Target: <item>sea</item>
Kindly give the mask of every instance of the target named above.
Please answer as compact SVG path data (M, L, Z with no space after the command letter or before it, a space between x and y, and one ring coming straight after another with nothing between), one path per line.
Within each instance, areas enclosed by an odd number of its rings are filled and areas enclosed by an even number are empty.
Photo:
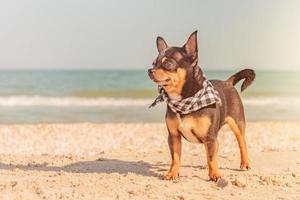
M162 103L156 107L149 109L148 107L157 96L157 86L147 77L147 70L6 70L0 71L0 124L7 124L40 123L77 123L81 122L104 123L112 123L163 122L165 113L166 105ZM247 121L300 121L300 71L256 71L256 79L253 84L245 91L241 95L244 104L246 117ZM239 70L226 71L213 70L209 70L204 72L207 78L224 80ZM235 87L240 91L240 84Z

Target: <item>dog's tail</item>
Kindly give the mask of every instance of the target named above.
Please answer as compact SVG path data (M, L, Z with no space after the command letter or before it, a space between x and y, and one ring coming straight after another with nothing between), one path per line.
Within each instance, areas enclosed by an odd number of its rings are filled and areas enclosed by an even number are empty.
M228 79L227 78L227 82L233 85L233 86L239 82L240 80L245 79L242 84L241 89L241 91L243 91L254 81L255 77L255 71L251 69L245 69L243 70L242 70L233 75Z

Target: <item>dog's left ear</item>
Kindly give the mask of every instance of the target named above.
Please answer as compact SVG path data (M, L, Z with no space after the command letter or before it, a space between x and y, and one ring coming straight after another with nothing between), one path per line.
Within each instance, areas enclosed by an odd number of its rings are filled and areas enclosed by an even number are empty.
M194 31L190 36L188 39L188 40L183 47L188 55L192 57L194 60L197 56L198 51L197 42L197 31Z

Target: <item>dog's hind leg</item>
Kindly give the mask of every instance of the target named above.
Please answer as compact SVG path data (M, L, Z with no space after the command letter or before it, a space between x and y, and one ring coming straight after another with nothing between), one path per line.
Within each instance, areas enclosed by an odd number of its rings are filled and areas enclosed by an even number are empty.
M238 119L238 117L232 117L228 116L230 117L226 117L226 122L230 127L232 131L233 131L238 142L239 147L240 149L241 163L240 167L242 170L246 170L250 169L250 166L248 156L246 143L245 138L245 120L243 116Z

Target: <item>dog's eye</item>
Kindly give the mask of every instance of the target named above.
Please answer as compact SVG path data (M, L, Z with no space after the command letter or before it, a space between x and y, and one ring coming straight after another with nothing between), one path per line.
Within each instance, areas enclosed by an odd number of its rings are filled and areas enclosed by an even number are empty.
M162 65L165 69L169 70L173 70L174 68L174 63L170 61L166 60L166 61L162 63Z
M172 63L168 61L167 61L163 63L163 66L167 68L171 66Z

